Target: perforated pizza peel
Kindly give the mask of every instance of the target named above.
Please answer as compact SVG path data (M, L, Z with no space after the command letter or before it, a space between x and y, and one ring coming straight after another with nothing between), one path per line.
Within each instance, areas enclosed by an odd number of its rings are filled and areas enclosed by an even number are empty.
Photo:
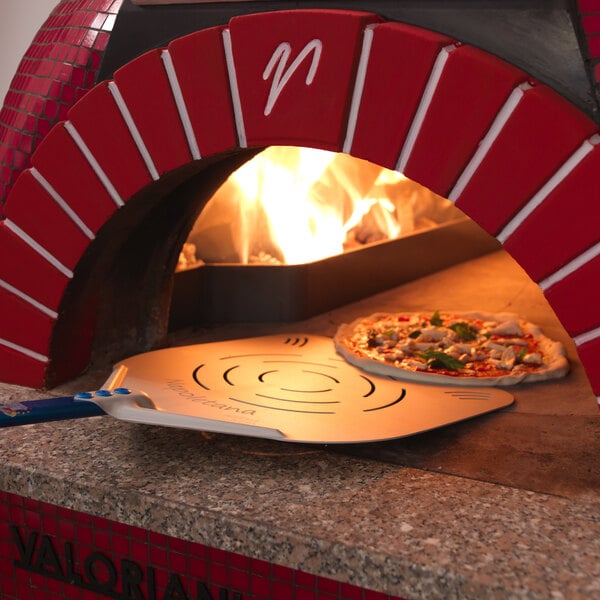
M336 353L331 338L301 334L287 334L163 349L131 357L117 364L102 390L77 394L71 405L92 414L107 414L125 421L305 443L350 443L379 441L412 435L506 407L513 403L513 396L506 391L493 388L468 388L418 384L368 374L349 364ZM31 401L28 408L41 401Z

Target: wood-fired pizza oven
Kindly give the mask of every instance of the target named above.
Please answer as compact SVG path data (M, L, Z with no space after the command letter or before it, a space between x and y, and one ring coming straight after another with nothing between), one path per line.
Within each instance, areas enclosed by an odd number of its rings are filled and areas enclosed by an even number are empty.
M600 52L595 46L595 0L507 3L411 2L232 2L143 5L120 0L62 0L42 27L19 67L0 116L0 144L2 220L0 234L0 381L39 387L72 377L86 366L94 348L116 345L125 353L150 348L165 333L174 269L181 246L206 200L233 170L266 146L299 146L342 152L402 173L452 202L503 245L541 289L574 343L596 395L600 397L600 227L597 217L600 157L594 59Z

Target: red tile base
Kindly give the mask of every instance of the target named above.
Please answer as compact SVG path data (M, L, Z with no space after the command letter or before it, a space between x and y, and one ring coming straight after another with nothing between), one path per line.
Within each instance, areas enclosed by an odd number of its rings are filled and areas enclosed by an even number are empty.
M111 598L128 600L402 600L397 597L324 578L268 562L163 535L0 491L0 593L3 600L45 599L49 600L70 599L85 600Z

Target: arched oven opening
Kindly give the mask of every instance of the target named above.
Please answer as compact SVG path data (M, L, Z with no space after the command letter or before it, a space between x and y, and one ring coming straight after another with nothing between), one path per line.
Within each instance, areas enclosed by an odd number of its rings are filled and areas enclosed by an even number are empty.
M111 360L114 348L140 350L157 343L165 330L165 315L179 248L206 196L197 201L184 183L191 177L212 180L211 170L230 151L246 159L254 148L283 144L340 151L404 173L452 201L501 243L540 287L575 344L594 387L598 387L599 330L597 312L590 309L597 297L598 249L597 227L585 216L595 195L600 154L597 124L547 86L493 55L440 34L364 12L303 10L263 13L234 17L228 23L177 38L128 62L83 96L47 134L7 196L0 228L3 315L0 374L5 381L44 386L77 372L91 355L88 346L98 334L94 360ZM560 225L570 218L575 232L562 239ZM123 286L143 297L134 301L118 287ZM150 262L158 262L159 274L150 273ZM9 254L19 257L18 266L6 259ZM48 228L35 215L48 215ZM294 52L287 78L282 76ZM544 244L559 237L562 244ZM114 281L110 292L103 284Z

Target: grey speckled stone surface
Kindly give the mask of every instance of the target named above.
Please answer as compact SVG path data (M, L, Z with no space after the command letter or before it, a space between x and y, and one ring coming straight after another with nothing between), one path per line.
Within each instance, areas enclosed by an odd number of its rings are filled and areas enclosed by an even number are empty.
M600 502L597 458L600 454L598 409L572 344L531 282L523 281L501 253L460 266L460 275L477 282L473 289L484 295L476 307L492 310L515 310L541 323L546 331L566 344L574 370L563 383L514 389L516 405L500 413L373 449L352 448L298 445L123 423L107 417L5 429L0 432L0 489L152 530L274 562L409 599L571 599L600 597ZM438 276L336 311L301 324L307 332L331 334L339 322L374 309L434 307L466 308L474 305L473 295L466 299L452 288L458 272L454 268ZM51 393L96 388L106 376L93 371ZM2 385L1 400L43 396L40 392ZM200 332L198 341L239 336L240 328ZM285 326L256 326L243 331L247 336L273 332ZM190 344L189 337L173 340Z
M0 438L0 450L5 458L0 469L0 488L107 518L229 550L408 598L589 598L600 596L600 501L590 498L566 498L335 454L322 447L291 446L227 436L205 436L201 433L120 423L106 416L86 420L44 424L4 430Z

